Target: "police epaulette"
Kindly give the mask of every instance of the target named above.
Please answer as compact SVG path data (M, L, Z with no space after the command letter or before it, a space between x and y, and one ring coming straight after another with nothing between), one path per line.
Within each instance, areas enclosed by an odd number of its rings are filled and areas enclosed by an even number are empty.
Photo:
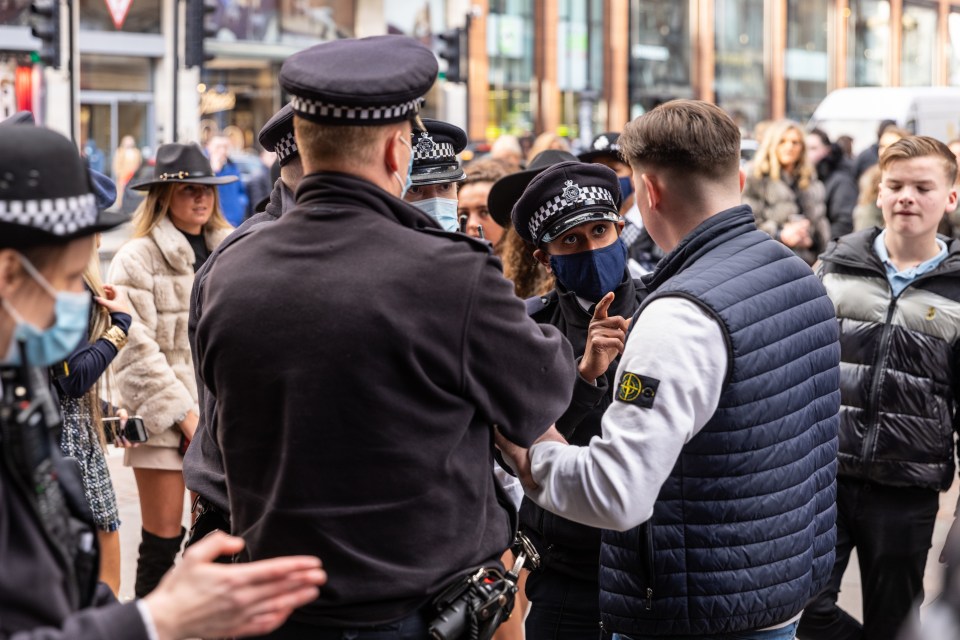
M542 296L536 296L525 299L525 304L527 315L532 316L548 307L557 296L556 289Z
M437 228L422 226L416 227L420 231L441 236L462 242L468 243L471 247L478 251L482 251L492 255L494 246L489 241L473 237L458 231L452 232Z

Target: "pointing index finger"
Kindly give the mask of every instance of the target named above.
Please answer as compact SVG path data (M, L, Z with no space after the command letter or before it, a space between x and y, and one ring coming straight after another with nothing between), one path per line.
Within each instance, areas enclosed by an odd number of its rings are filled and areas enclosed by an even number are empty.
M593 320L607 320L609 308L614 300L615 296L614 292L609 292L598 302L595 308L593 316Z

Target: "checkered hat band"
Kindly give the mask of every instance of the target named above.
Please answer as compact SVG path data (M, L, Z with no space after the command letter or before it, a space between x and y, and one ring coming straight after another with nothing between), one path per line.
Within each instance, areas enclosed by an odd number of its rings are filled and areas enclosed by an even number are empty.
M298 154L298 148L295 139L294 134L290 132L281 137L276 143L274 150L277 156L278 161L282 164L286 162L287 159L294 155Z
M616 209L615 199L610 191L601 187L585 187L580 189L579 195L576 201L570 202L561 194L557 196L539 208L529 222L528 227L532 238L536 239L548 220L566 210L580 208L586 201L605 202Z
M0 221L32 227L59 236L65 236L96 224L98 213L94 194L64 198L33 200L0 200Z
M338 120L364 122L362 121L374 122L380 120L398 120L416 112L424 98L419 98L397 105L373 107L360 107L336 105L322 102L298 96L293 96L291 102L294 110L299 113L314 116Z
M414 145L414 155L415 161L421 160L444 159L454 158L456 154L455 150L452 144L446 143L434 143L429 151L425 153L421 151L419 145Z

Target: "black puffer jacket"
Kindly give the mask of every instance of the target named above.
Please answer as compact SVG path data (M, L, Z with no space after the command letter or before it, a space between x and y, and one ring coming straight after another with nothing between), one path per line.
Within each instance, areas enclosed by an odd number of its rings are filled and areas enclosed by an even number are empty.
M841 414L838 476L868 480L884 485L918 487L940 490L948 490L953 480L960 342L960 241L951 241L947 258L935 269L921 276L894 299L881 261L872 248L880 229L872 228L839 238L826 249L819 274L837 310L841 334Z

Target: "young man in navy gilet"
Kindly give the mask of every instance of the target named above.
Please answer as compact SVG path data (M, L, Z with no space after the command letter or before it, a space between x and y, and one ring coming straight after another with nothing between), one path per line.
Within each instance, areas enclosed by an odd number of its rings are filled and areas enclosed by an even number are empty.
M600 561L600 607L605 630L621 638L696 637L777 640L793 638L805 602L825 584L833 562L839 381L838 329L831 301L810 268L784 247L756 229L751 209L740 204L739 130L724 112L705 102L682 100L667 103L629 123L619 141L634 173L639 209L654 240L668 253L645 282L650 292L633 321L619 365L613 403L602 418L602 435L583 447L570 446L553 430L526 451L500 439L500 445L519 472L529 496L546 509L604 530Z

